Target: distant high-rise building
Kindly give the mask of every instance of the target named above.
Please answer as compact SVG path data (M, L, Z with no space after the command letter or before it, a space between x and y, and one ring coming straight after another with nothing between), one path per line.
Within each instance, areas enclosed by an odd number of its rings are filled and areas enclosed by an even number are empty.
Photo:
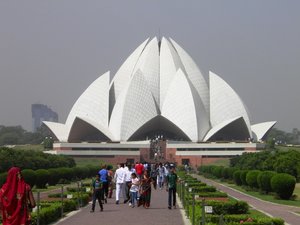
M32 114L32 122L33 132L36 132L38 128L42 125L42 121L47 121L58 122L58 114L46 105L40 104L32 104L31 108Z

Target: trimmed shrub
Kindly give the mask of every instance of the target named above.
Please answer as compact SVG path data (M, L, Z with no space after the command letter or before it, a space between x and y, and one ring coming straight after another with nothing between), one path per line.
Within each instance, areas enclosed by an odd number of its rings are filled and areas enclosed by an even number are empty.
M240 174L240 177L242 185L245 185L246 187L247 183L246 178L248 171L249 170L242 170Z
M40 213L39 216L39 224L42 225L47 225L58 220L61 216L61 203L52 203L50 206L46 207L41 207ZM37 225L37 213L33 213L31 214L32 218L32 225Z
M48 181L49 175L49 174L48 170L42 169L38 169L40 170L36 170L36 187L39 188L46 188L46 185Z
M30 169L23 169L25 170L21 170L23 171L21 172L24 179L26 183L28 183L32 188L36 183L36 172L34 170Z
M288 174L282 173L280 173L275 175L271 178L271 186L275 193L282 199L290 199L292 195L296 184L296 178Z
M73 169L64 167L59 169L60 178L63 180L71 181L73 178L75 173L74 173Z
M225 169L224 167L223 173L223 177L224 179L228 179L233 180L233 174L236 170L235 168L231 167L226 167Z
M232 181L233 180L233 176L234 172L238 170L237 168L230 167L229 170L229 177Z
M90 177L89 175L90 171L89 168L85 167L74 167L73 169L75 177L77 178L75 179L84 179Z
M196 193L203 192L216 192L216 188L213 186L201 186L197 187L193 187L193 191Z
M269 171L264 171L260 173L257 177L257 182L259 187L261 191L267 194L272 191L271 184L271 179L276 173L277 172Z
M249 225L284 225L284 220L283 220L279 218L273 218L265 217L251 216L246 214L243 214L239 215L224 215L223 219L225 220L227 225L234 225L241 224L241 223L241 221L244 221L242 224ZM209 221L213 224L219 224L220 219L219 215L208 215L207 217L207 221ZM247 222L247 221L250 217L252 221L253 222Z
M200 197L215 198L224 198L229 196L226 194L227 193L216 191L218 192L203 192L195 193Z
M216 177L218 178L222 178L223 171L224 167L220 166L215 166L212 170L212 174Z
M48 170L49 174L48 183L49 185L53 186L57 184L61 178L61 176L60 169L58 168L53 168Z
M241 176L241 170L236 170L233 174L233 179L236 185L241 186L242 185Z
M7 172L3 172L5 173L0 173L0 187L6 182Z
M207 166L202 166L198 167L199 174L201 174L208 173L209 169L209 166L205 165Z
M187 182L189 187L191 187L196 188L202 186L200 187L207 186L207 184L206 183L202 183L199 181L189 181Z
M101 167L99 166L92 165L88 165L87 167L89 170L89 176L87 177L93 177L97 174L98 174L99 171Z
M77 204L78 204L76 200L72 199L65 201L63 203L64 212L69 212L73 211L77 209Z
M240 201L233 200L231 201L226 202L214 201L207 201L207 205L209 205L213 207L213 214L221 215L221 214L225 215L232 214L244 214L248 213L249 207L250 206L246 203L248 202Z
M252 170L248 172L246 176L246 181L248 185L252 188L257 188L259 187L257 181L257 179L258 175L262 172L258 170Z

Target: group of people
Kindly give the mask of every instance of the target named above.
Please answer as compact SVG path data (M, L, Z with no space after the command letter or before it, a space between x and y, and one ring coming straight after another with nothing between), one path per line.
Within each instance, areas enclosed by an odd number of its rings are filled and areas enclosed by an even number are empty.
M150 207L152 187L161 189L165 186L168 193L168 208L176 207L176 190L177 176L175 172L175 165L171 164L156 164L138 163L138 161L135 165L120 163L114 174L111 166L103 166L96 176L92 183L93 195L92 207L91 212L95 211L96 200L98 200L100 208L100 211L103 211L103 204L106 203L108 198L112 198L112 194L115 184L116 194L115 192L116 204L120 204L120 198L122 194L124 204L128 203L132 208L143 205L145 209ZM0 213L3 225L18 225L22 224L27 225L31 223L30 212L36 205L29 183L28 185L22 176L20 168L16 167L12 167L8 172L6 182L0 189Z
M176 191L177 175L175 172L175 165L167 163L164 166L162 163L156 164L141 163L137 162L135 165L120 163L114 174L113 174L112 170L103 165L102 169L98 173L92 183L93 191L93 199L91 212L94 212L95 208L96 200L98 200L100 208L100 211L103 211L103 204L107 203L107 199L112 197L113 186L115 186L115 203L120 205L120 199L122 196L124 204L128 203L132 208L142 206L146 209L150 207L152 187L156 190L157 186L161 191L165 187L168 192L168 208L171 209L176 207Z

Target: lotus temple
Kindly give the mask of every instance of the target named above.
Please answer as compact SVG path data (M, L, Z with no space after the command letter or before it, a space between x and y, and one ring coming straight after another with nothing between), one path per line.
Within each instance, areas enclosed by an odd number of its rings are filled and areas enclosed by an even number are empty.
M256 151L264 148L264 141L269 131L277 123L274 121L252 124L247 108L242 100L230 85L215 73L209 71L208 82L196 64L188 53L172 39L154 37L146 40L133 51L116 73L112 74L108 71L95 80L81 95L74 104L65 123L59 123L44 121L56 140L53 150L58 154L89 157L89 156L98 157L108 162L114 163L129 161L167 161L195 166L211 162L221 157L230 157L248 152Z

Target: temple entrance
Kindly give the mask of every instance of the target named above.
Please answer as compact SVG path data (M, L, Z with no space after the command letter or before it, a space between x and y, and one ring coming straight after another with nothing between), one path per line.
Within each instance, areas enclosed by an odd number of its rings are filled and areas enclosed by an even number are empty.
M150 141L150 161L153 162L163 162L165 161L166 149L166 139L165 141L162 137L158 136Z

